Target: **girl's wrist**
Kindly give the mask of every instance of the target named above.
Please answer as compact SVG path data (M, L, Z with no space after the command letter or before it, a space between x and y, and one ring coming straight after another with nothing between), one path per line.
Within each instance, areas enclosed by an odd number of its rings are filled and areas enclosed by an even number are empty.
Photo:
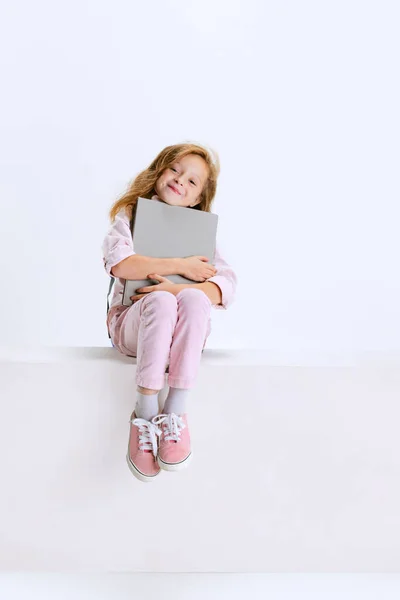
M181 274L184 259L180 257L176 257L178 258L174 258L174 263L175 267L174 274L181 275L182 273Z

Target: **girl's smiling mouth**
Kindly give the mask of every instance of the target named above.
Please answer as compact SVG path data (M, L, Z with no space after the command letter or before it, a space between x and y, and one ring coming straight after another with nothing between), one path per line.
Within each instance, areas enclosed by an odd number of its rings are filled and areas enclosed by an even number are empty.
M181 195L179 191L171 185L169 183L168 187L174 191L177 195Z

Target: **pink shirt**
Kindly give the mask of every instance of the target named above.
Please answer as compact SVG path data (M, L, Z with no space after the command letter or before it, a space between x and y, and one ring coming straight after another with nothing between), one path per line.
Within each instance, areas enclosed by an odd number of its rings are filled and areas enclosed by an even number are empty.
M132 237L130 229L130 221L124 210L118 212L114 221L111 225L102 245L104 267L108 275L112 276L111 269L117 264L124 259L135 254ZM219 252L217 243L215 253L212 263L217 270L216 275L206 280L215 283L220 287L222 295L222 304L212 306L217 309L227 309L234 300L237 286L237 277L231 266L223 259ZM116 278L114 283L113 294L110 304L110 308L122 304L122 297L125 280L121 278Z

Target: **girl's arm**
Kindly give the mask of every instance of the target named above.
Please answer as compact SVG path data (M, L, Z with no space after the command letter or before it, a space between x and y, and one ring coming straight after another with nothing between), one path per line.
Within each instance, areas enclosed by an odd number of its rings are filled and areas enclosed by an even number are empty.
M160 275L166 276L178 273L180 269L180 258L161 258L151 257L135 254L124 259L111 268L112 276L124 279L139 280L146 279L149 273L157 273Z

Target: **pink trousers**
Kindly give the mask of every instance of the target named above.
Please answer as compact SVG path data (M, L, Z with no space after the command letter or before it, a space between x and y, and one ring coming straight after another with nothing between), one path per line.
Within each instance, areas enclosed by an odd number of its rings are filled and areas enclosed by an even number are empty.
M113 345L123 354L137 358L136 382L138 386L161 391L165 384L165 371L169 365L168 386L189 389L194 385L204 347L211 330L211 301L203 291L195 288L184 288L176 296L167 291L151 292L137 301L129 307L119 305L111 308L108 314L107 321Z

